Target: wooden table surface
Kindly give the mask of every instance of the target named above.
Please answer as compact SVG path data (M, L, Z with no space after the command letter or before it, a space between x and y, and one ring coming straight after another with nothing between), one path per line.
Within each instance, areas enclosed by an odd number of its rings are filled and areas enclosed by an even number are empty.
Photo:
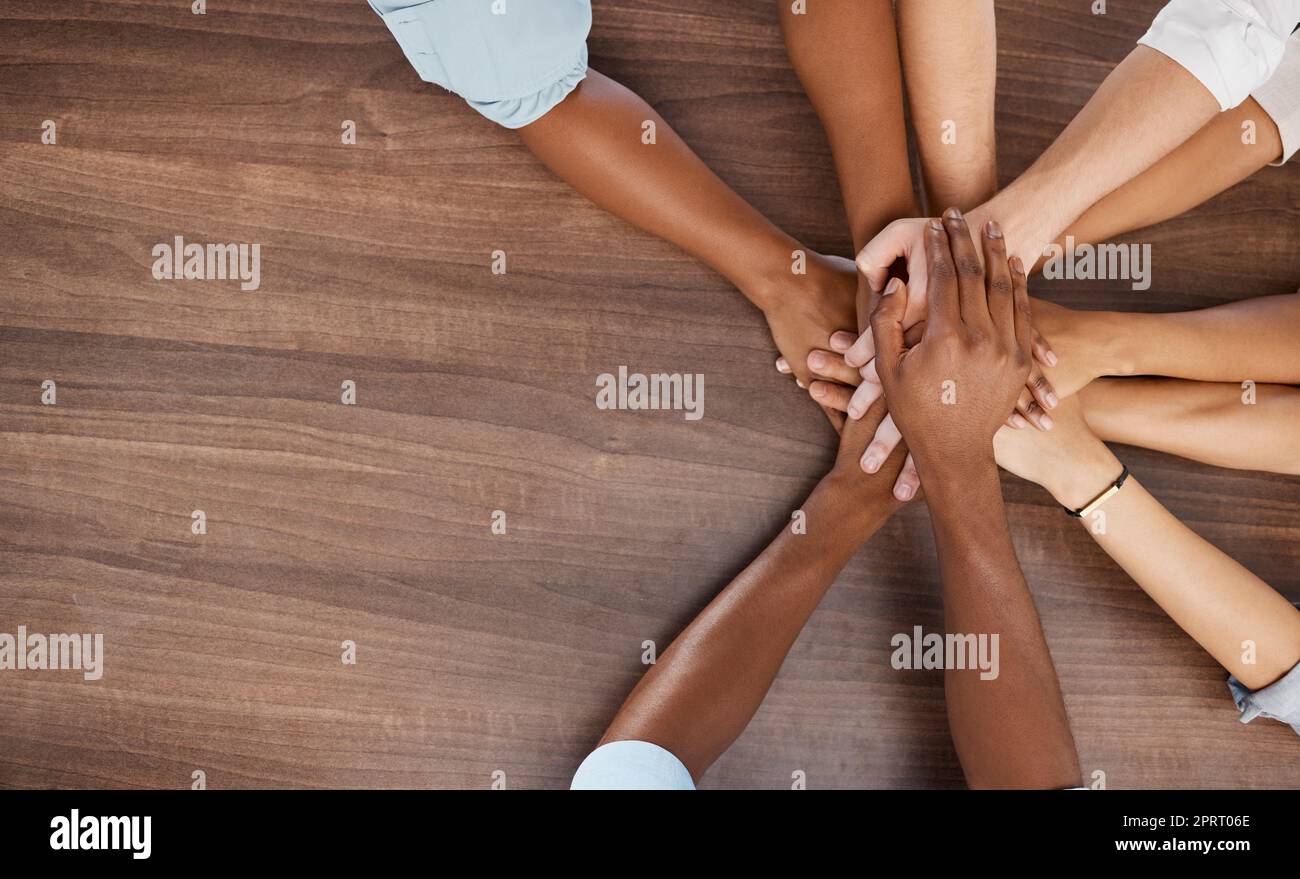
M707 267L588 204L540 166L510 132L496 128L439 88L422 83L363 0L221 0L196 17L185 2L8 0L0 19L0 632L103 632L106 673L95 682L72 670L0 672L0 787L188 787L199 769L210 787L488 787L500 769L509 788L563 787L640 673L643 641L660 649L779 529L832 459L835 437L805 395L770 369L774 350L760 315ZM1300 741L1280 723L1240 724L1216 666L1039 489L1005 478L1012 528L1052 646L1086 775L1102 769L1110 787L1300 787ZM856 556L810 621L753 723L701 786L783 788L802 770L810 787L959 787L938 673L892 670L890 635L942 624L934 547L923 505L902 511ZM739 193L810 247L849 253L828 146L783 50L774 3L745 0L595 0L592 64L644 95ZM1269 169L1189 214L1140 234L1154 249L1154 285L1142 293L1121 282L1035 281L1035 294L1073 306L1163 311L1293 291L1300 282L1300 168ZM1078 0L999 1L999 148L1004 183L1044 149L1144 30L1161 0L1114 4L1100 17ZM1295 600L1300 597L1300 479L1215 469L1151 452L1124 451L1149 488L1189 525ZM690 423L678 412L603 412L593 405L595 375L618 368L707 375L706 418ZM229 281L155 281L151 248L178 235L195 242L261 242L262 285L252 293ZM340 404L342 381L357 382L357 406ZM488 270L495 249L508 252L508 274ZM57 405L39 403L44 380L57 382ZM356 121L357 144L339 143L344 119ZM57 122L57 145L40 143L45 119ZM507 512L507 534L491 533L493 510ZM190 532L194 509L206 512L207 534ZM356 665L340 661L342 641L357 643Z

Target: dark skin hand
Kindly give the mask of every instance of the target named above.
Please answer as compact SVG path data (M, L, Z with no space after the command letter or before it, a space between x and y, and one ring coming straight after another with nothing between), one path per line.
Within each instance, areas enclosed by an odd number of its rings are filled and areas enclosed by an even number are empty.
M874 534L899 504L892 496L892 485L902 466L905 449L899 447L876 476L867 476L860 471L858 461L885 412L882 400L864 418L844 430L835 465L800 508L806 516L806 533L796 534L788 523L774 541L693 620L642 678L618 712L599 744L631 739L651 742L675 754L696 780L736 740L759 707L793 643L830 585L859 546Z
M811 379L805 363L809 350L826 347L831 333L858 325L854 307L858 279L852 260L813 252L776 227L715 175L660 115L635 93L592 69L571 95L541 118L517 131L527 148L563 180L600 207L689 252L722 274L764 313L777 348L806 388ZM644 124L655 124L654 143L643 141ZM794 271L795 252L803 254L802 274ZM825 410L838 431L843 415Z
M914 456L931 515L941 569L946 633L1000 635L1000 670L996 679L982 681L980 669L946 670L945 689L951 734L969 786L983 788L1066 788L1080 785L1081 773L1057 677L1040 622L1011 542L993 449L993 437L1015 407L1032 365L1032 334L1025 269L1017 258L1009 266L1004 241L996 224L987 224L982 235L983 260L960 213L950 208L942 221L931 221L925 229L928 269L925 337L909 349L903 337L908 294L902 281L893 282L871 316L878 371L893 419Z

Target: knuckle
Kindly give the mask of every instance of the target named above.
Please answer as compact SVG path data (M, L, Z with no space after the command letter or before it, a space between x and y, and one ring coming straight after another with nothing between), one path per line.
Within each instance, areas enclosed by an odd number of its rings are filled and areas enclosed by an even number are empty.
M930 270L930 274L932 281L938 284L947 286L955 282L957 276L953 265L947 258L942 256L934 259L931 264Z
M966 277L981 277L984 273L981 265L977 258L972 255L967 254L958 258L957 263L957 270L960 275Z

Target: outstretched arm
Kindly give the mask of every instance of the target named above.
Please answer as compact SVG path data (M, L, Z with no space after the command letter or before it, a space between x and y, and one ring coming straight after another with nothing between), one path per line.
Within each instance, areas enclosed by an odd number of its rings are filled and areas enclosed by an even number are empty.
M1101 546L1168 615L1244 685L1254 691L1273 683L1300 662L1300 610L1246 569L1184 525L1147 492L1136 477L1130 475L1120 490L1101 505L1098 513L1078 520ZM997 459L1003 467L1046 488L1063 507L1078 510L1098 496L1121 475L1122 464L1088 426L1078 397L1063 402L1052 433L1004 430L996 438Z
M942 574L946 633L999 639L1000 672L990 681L977 669L947 669L945 682L950 728L968 783L975 787L1072 787L1082 778L1059 685L1037 613L1012 546L993 455L993 436L1011 412L1029 371L1031 352L1027 279L1019 259L1009 268L1003 239L996 226L986 227L982 238L988 281L964 220L953 210L942 221L929 221L925 230L929 285L925 336L911 349L903 344L908 287L894 279L872 317L881 380L897 426L913 452L930 509Z
M1103 378L1091 383L1079 393L1088 425L1100 440L1152 449L1221 467L1300 475L1300 388L1276 384L1243 384L1156 378L1113 379Z
M592 69L576 89L546 115L517 131L527 147L556 174L597 205L651 233L672 242L716 269L764 312L779 350L806 385L810 379L804 362L810 349L825 347L831 332L855 329L856 275L849 261L812 252L771 223L716 175L653 108L630 90ZM654 124L652 140L646 133L646 123Z
M600 745L627 740L653 743L674 755L697 780L743 731L764 698L785 657L819 601L857 548L879 528L897 506L889 490L902 461L901 449L885 468L891 472L868 477L857 468L857 461L883 411L883 402L871 415L845 432L835 467L818 485L802 507L805 525L797 534L789 524L678 636L632 691L602 738Z
M945 0L899 0L897 7L899 48L928 212L937 213L951 205L967 211L990 199L997 190L997 166L994 121L997 57L997 35L993 0L965 0L956 4Z

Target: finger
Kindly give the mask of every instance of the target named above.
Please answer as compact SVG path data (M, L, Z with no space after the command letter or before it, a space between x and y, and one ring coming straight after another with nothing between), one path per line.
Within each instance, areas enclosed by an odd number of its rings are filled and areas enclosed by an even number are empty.
M873 292L880 293L886 285L890 268L898 258L908 256L911 250L911 240L914 234L914 226L906 220L898 220L889 224L879 233L857 254L856 264Z
M1049 366L1056 366L1058 363L1058 358L1056 354L1052 349L1047 339L1035 328L1033 334L1033 351L1035 359L1042 364Z
M855 420L861 419L873 403L883 395L883 386L876 382L863 381L853 393L847 408L847 413L849 417Z
M842 355L847 352L858 338L855 334L844 331L837 331L830 336L829 345L831 350Z
M842 356L833 352L813 349L809 354L807 360L807 365L814 378L820 378L855 386L862 380L859 371L847 365Z
M961 212L955 208L948 208L943 215L943 222L948 234L949 245L957 274L959 311L963 322L968 326L991 329L992 325L990 317L984 270L967 224Z
M879 385L881 383L877 369L877 361L874 357L870 362L859 371L860 378L862 382L870 382Z
M924 336L925 329L928 323L922 319L905 331L904 342L907 347L914 347Z
M872 334L869 329L858 336L856 340L844 354L845 362L855 368L859 368L874 358L876 353L875 344Z
M927 223L925 235L928 266L927 295L927 320L931 327L951 328L960 324L960 313L958 299L956 269L952 256L947 233L942 221L935 219Z
M904 462L903 468L895 482L894 495L896 499L906 502L914 498L920 485L920 478L912 455L909 453Z
M1050 415L1045 411L1037 401L1030 397L1027 402L1017 405L1016 409L1032 426L1041 431L1049 431L1054 426L1054 422Z
M1029 422L1017 411L1013 411L1006 421L1008 426L1018 430L1026 428L1030 426Z
M987 293L987 309L994 326L1002 338L1013 338L1015 329L1014 316L1014 290L1002 231L996 221L990 220L984 227L982 236Z
M813 399L825 408L847 413L851 398L854 392L853 388L838 383L822 381L815 381L810 385L809 392Z
M902 322L906 311L907 287L901 280L895 278L890 281L870 317L871 335L875 341L877 373L883 382L896 366L904 351L904 330Z
M1013 286L1013 297L1015 305L1015 335L1018 347L1028 359L1031 355L1031 340L1033 331L1028 293L1027 279L1024 264L1017 255L1009 260Z
M887 415L877 428L873 439L863 454L860 464L864 471L871 474L877 473L889 456L901 441L901 434L894 423L891 415Z
M1060 403L1053 387L1042 371L1037 362L1031 362L1031 372L1026 385L1035 400L1046 410L1054 409Z
M775 367L780 374L791 374L792 371L787 361L784 357L778 357L775 363Z

